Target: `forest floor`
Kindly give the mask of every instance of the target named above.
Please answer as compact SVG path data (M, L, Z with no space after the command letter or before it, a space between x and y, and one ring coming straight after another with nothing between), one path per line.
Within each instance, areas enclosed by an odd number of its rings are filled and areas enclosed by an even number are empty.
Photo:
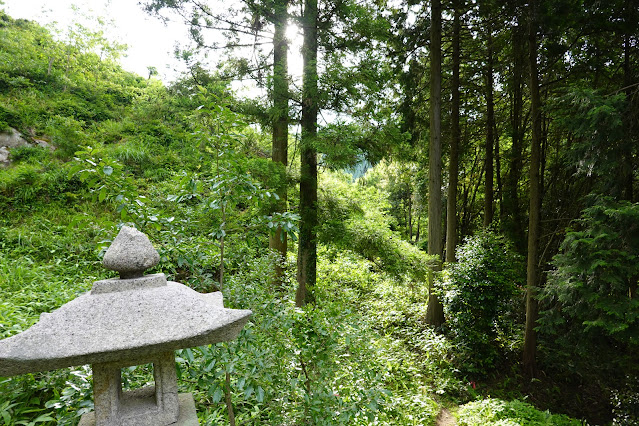
M442 409L439 413L436 420L436 426L456 426L457 422L455 418L450 411L446 408L442 408Z

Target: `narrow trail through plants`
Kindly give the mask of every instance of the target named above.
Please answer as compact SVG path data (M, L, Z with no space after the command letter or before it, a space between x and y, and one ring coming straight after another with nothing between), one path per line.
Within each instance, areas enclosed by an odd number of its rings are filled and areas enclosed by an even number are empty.
M455 417L452 414L447 408L442 408L442 409L439 413L436 420L436 426L456 426L457 424Z

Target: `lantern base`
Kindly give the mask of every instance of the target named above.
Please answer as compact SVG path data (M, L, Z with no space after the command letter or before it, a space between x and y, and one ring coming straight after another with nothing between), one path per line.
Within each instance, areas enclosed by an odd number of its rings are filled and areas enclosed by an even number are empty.
M179 411L179 416L177 422L171 424L170 426L198 426L199 424L195 407L194 399L191 393L182 393L178 395ZM95 417L95 413L91 412L82 416L78 426L96 426Z

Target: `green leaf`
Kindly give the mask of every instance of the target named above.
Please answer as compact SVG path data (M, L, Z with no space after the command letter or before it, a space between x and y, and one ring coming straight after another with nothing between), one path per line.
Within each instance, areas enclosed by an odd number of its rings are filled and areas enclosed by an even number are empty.
M253 394L255 390L252 386L248 386L245 390L244 393L246 398L248 398Z
M109 166L104 166L103 169L103 171L106 176L110 176L113 172L113 167Z
M53 422L56 420L49 415L52 413L47 413L42 415L41 415L36 418L33 423L52 422Z
M221 388L217 386L213 394L212 395L212 402L217 403L219 403L221 400L223 396L223 392Z

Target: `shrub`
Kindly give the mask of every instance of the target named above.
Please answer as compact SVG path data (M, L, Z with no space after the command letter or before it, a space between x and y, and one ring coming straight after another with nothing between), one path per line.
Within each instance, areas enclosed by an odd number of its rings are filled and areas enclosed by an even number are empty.
M630 375L626 375L625 380L626 384L619 389L615 389L611 391L611 396L613 420L613 425L635 425L638 418L639 420L639 377Z
M135 132L135 123L127 117L120 120L106 120L102 122L96 123L93 126L95 134L95 139L104 144L116 143L119 142Z
M512 325L511 315L513 311L515 297L520 291L524 276L524 269L522 261L504 237L487 231L469 238L457 250L458 263L450 264L444 283L445 292L444 301L448 327L459 352L462 369L468 372L478 373L495 368L501 352L498 342Z
M148 147L138 143L125 143L121 144L113 145L110 150L113 157L119 162L126 166L134 172L141 172L153 165L153 158Z
M540 322L544 332L565 337L568 346L578 345L587 356L593 344L599 346L603 342L611 340L615 342L614 346L639 345L639 299L637 295L637 278L639 274L639 203L615 202L608 198L601 198L592 207L586 208L573 230L568 232L559 252L552 261L555 268L541 296L546 308L541 315Z
M598 396L607 395L616 424L635 424L622 419L634 417L639 410L639 389L633 382L639 373L637 351L639 347L639 298L637 294L637 278L639 274L639 203L618 202L608 198L598 198L592 206L584 209L580 218L567 233L559 252L553 259L554 270L549 274L548 282L541 292L539 327L541 343L553 350L547 351L545 363L561 370L578 373L580 380L598 387Z
M83 128L83 123L72 118L56 115L47 122L46 129L46 133L51 136L53 144L57 146L56 155L64 159L71 157L82 146L88 141L88 137Z
M43 148L30 146L24 146L20 147L16 147L11 149L11 158L14 163L26 162L35 164L46 161L51 155L51 151Z
M69 197L75 200L75 194L80 188L80 183L76 178L68 176L64 168L56 167L54 163L45 165L22 162L0 174L0 211L6 208L18 210L29 210L34 205L44 202L50 202L56 200L62 200L66 201Z
M540 411L536 409L531 405L518 400L509 401L505 401L497 399L487 399L471 402L460 407L458 414L458 422L459 426L517 426L521 425L534 426L578 426L582 424L579 420L572 419L564 415L551 414L549 411Z

